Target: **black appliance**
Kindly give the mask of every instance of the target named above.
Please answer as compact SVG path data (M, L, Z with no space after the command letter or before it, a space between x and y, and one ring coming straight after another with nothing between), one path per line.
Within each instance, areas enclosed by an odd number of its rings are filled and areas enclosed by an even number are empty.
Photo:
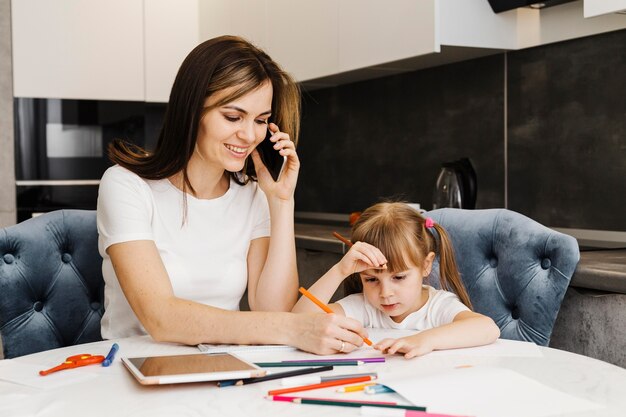
M527 6L538 9L554 6L565 3L575 1L573 0L548 0L544 1L530 0L488 0L492 8L495 13L499 13L505 11Z
M476 173L469 158L462 158L456 161L442 163L440 171L437 178L433 194L433 209L449 207L468 209L473 209L476 207L477 189L477 180Z
M151 110L146 103L140 102L14 98L15 128L15 148L17 220L23 221L39 213L68 208L95 209L99 182L103 173L111 164L107 156L107 146L114 138L121 138L149 149L156 138L156 132L160 126L165 105L158 109L151 123L156 126L153 130L149 128Z

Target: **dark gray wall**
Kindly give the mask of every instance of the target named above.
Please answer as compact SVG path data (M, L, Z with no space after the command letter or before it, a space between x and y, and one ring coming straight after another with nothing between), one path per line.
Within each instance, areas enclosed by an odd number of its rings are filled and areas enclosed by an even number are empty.
M297 210L346 213L363 209L383 197L400 197L431 209L432 191L441 162L469 156L477 172L478 182L477 208L505 207L505 161L508 165L508 207L550 226L616 230L626 230L625 200L626 188L626 30L616 32L407 73L338 87L304 92L302 132L299 150L302 166L296 197ZM504 126L505 107L509 124Z
M508 86L509 120L509 207L551 226L626 231L626 30L517 52L509 54Z

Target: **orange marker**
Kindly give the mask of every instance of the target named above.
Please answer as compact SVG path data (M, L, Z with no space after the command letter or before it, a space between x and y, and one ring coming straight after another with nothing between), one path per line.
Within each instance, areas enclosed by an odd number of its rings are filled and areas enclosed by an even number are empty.
M322 382L318 384L314 384L273 390L268 391L268 395L270 396L303 391L335 386L348 384L352 384L360 382L372 381L376 377L368 376L362 376L364 377L353 378Z
M299 292L301 293L308 298L317 305L324 311L327 313L335 313L328 306L323 303L312 294L304 288L300 286ZM371 346L372 344L371 340L364 336L363 340L367 345Z

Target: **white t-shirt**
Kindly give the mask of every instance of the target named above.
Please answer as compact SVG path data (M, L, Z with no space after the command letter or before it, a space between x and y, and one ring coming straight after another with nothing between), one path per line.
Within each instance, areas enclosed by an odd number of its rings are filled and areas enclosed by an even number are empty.
M270 236L269 206L266 197L255 181L242 186L231 180L229 189L223 196L209 200L198 199L187 194L187 206L186 223L182 224L184 211L183 193L168 180L146 180L124 168L116 165L105 172L100 183L97 209L98 245L103 261L102 271L105 283L105 312L101 322L102 337L106 339L127 337L146 333L124 296L106 250L112 244L137 240L153 240L156 245L171 282L174 294L178 297L229 310L238 310L240 300L247 286L247 255L250 243L253 239Z
M425 305L417 311L410 314L400 323L393 321L391 317L369 304L362 293L352 294L338 301L344 311L346 316L358 320L367 328L402 329L408 329L421 331L441 326L452 322L457 314L464 311L470 311L468 307L463 304L454 293L443 290L438 290L430 286L424 285L423 287L428 289L428 299Z

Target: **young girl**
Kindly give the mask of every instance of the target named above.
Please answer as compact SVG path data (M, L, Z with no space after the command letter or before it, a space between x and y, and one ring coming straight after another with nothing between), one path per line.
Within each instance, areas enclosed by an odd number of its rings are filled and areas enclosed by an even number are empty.
M344 286L355 288L363 292L350 295L329 306L336 314L357 319L363 323L364 327L402 329L413 329L421 332L397 339L384 339L373 347L385 353L403 353L406 358L420 356L435 350L477 346L491 343L499 337L499 329L491 318L471 311L471 303L460 278L449 239L444 229L406 204L397 202L377 204L364 211L353 227L352 236L353 245L346 255L308 290L324 302L328 302L341 283L352 274ZM422 283L429 276L436 253L439 257L441 291ZM303 296L294 307L293 312L311 312L320 309ZM343 341L339 351L352 351L355 347L349 345L347 341Z

